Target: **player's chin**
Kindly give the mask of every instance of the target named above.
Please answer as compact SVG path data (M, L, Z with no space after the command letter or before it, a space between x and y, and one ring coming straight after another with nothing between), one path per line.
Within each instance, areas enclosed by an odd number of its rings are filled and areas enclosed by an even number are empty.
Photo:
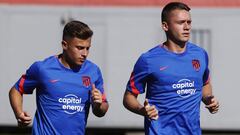
M86 60L83 60L75 62L76 65L81 66L85 61Z
M189 37L191 36L186 35L182 36L181 40L186 42L187 41L191 38Z
M178 37L180 37L180 39L185 41L190 39L190 34L182 34Z
M189 41L189 38L182 38L180 41L183 43L185 43Z

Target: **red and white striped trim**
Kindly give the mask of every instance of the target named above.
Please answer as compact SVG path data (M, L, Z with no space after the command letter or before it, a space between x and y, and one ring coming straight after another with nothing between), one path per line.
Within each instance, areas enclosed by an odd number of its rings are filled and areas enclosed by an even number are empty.
M25 74L23 75L22 76L19 83L19 91L22 95L24 92L24 86L23 86L26 79L26 75Z

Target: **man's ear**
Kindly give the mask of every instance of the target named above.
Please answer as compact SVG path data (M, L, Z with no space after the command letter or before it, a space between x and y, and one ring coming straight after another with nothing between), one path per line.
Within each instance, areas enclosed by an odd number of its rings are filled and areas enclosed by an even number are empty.
M67 42L63 40L62 41L62 47L64 50L67 49Z
M162 22L162 28L164 31L168 31L168 26L167 22Z

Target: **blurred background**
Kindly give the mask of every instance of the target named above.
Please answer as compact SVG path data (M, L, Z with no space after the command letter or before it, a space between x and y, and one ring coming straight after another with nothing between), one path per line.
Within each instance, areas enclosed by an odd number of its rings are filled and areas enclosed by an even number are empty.
M89 59L99 65L102 71L105 82L105 88L110 107L108 112L104 118L97 118L90 113L88 121L87 130L87 135L143 135L143 117L139 116L128 111L122 106L122 97L133 66L140 54L161 43L165 40L165 35L161 28L161 11L163 6L171 0L50 0L0 0L0 85L0 135L7 135L15 134L20 135L27 135L31 133L31 126L27 128L17 128L15 118L10 106L8 96L8 92L11 87L34 61L41 60L51 55L55 55L61 53L61 42L63 26L69 21L74 19L82 21L86 23L93 29L94 33ZM201 105L201 125L204 135L217 134L225 135L236 134L240 135L240 97L239 99L240 92L238 84L240 73L239 53L240 47L239 43L240 35L240 0L181 0L191 7L192 23L191 41L206 49L208 51L210 59L211 79L213 86L214 94L220 102L221 106L219 113L212 115ZM35 101L35 94L31 95L24 95L24 109L33 116L36 108ZM143 101L145 94L139 97Z

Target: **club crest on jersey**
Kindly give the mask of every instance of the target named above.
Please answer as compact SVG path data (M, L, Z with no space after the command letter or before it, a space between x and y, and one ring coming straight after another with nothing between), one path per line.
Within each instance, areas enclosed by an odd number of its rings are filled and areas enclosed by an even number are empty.
M192 65L195 70L195 71L199 71L200 69L200 64L199 60L195 59L192 60Z
M82 82L85 87L89 87L91 84L91 80L89 76L82 76Z

